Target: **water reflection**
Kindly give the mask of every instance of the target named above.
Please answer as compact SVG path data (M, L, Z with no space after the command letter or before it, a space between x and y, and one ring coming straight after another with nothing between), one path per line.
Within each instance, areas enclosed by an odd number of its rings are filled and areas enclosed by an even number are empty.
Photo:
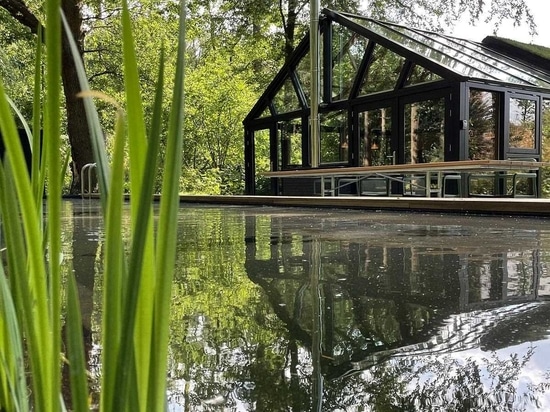
M177 269L174 285L170 354L170 409L175 411L244 410L340 411L437 410L530 410L550 408L547 371L550 367L550 322L548 261L550 256L550 221L542 220L481 217L406 215L364 212L228 207L189 207L181 212ZM86 259L84 266L96 268L92 320L100 311L101 270L95 258L100 252L94 242L102 237L101 221L93 214L85 219L81 203L72 202L75 223L71 226L75 259ZM91 322L93 341L98 344L98 323Z

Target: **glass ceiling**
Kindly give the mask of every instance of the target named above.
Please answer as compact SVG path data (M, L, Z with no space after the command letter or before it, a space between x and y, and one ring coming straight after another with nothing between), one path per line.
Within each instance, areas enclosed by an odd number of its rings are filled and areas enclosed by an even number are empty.
M415 54L420 55L449 70L461 76L489 81L497 81L520 85L550 88L550 75L521 63L513 59L492 51L479 43L450 36L407 27L391 23L382 22L360 16L347 13L340 13L329 10L329 14L340 17L339 22L344 25L347 21L358 24L368 31L382 37L388 41L405 48Z

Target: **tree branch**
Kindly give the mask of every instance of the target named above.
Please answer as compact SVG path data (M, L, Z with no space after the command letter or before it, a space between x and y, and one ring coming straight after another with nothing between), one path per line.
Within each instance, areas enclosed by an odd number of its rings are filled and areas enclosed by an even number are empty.
M96 78L102 76L107 75L118 76L119 74L113 71L109 70L105 70L105 71L94 74L89 77L88 81L90 82Z
M32 33L36 34L41 27L44 32L44 28L38 19L30 10L26 4L21 0L0 0L0 7L4 8L10 15L22 24L30 29Z

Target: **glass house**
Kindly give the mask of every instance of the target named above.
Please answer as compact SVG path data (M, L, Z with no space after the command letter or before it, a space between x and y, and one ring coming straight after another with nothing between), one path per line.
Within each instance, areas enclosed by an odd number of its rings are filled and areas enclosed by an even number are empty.
M319 97L320 131L316 164L321 168L436 162L475 159L517 159L542 160L543 111L550 107L550 73L541 65L530 64L510 53L505 54L483 44L446 35L375 20L357 15L323 9L320 20L320 71L321 93ZM244 120L245 138L245 190L247 194L298 195L315 195L319 190L313 178L265 178L264 172L311 168L310 113L310 89L311 81L309 39L308 34L299 44Z

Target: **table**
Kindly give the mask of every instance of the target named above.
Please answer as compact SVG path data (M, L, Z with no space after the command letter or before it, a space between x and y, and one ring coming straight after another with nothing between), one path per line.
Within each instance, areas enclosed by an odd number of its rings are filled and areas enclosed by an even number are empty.
M325 192L329 192L331 196L336 196L336 179L342 177L353 177L366 178L370 176L377 176L392 180L398 180L401 175L423 175L428 186L425 191L426 197L431 197L430 183L433 175L437 175L437 190L440 195L444 176L451 173L468 173L521 171L525 172L537 171L542 167L550 165L550 163L531 160L466 160L462 161L457 161L405 164L397 164L377 166L343 167L287 170L265 172L264 176L272 178L294 178L315 177L321 179L321 195L325 197ZM325 189L326 178L329 183L329 190Z

